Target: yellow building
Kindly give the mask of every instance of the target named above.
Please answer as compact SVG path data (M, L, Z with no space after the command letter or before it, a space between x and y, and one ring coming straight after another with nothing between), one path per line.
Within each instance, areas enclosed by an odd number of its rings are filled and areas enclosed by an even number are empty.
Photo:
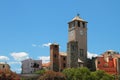
M0 71L5 72L10 72L11 70L10 71L10 66L8 64L4 63L0 63Z

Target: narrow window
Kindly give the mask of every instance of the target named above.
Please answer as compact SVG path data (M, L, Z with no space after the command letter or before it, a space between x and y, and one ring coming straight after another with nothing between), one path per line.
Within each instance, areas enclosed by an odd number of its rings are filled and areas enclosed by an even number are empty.
M85 28L85 23L83 21L82 25L83 23L83 28Z
M54 54L54 58L58 57L56 56L58 55Z
M73 28L75 26L75 22L73 22Z
M64 69L66 66L66 64L64 62L63 65Z
M71 48L74 52L74 45L71 45Z
M100 64L100 61L98 61L98 64Z
M55 45L54 48L57 52L58 49L58 45Z
M63 58L64 62L66 59L64 56Z
M78 27L80 27L80 22L78 22Z
M53 47L58 48L58 46L56 45Z
M3 68L5 68L5 65L3 65Z
M108 52L108 54L111 54L111 52Z
M84 49L80 49L80 56L83 56L84 52Z

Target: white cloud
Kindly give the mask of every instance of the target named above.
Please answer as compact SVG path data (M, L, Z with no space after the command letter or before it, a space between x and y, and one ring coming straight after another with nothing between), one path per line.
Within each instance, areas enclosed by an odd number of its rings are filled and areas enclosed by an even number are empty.
M41 45L36 44L32 44L33 47L48 47L53 43L48 42L50 43L46 43Z
M42 59L42 63L45 63L50 62L50 56L40 56L42 57L38 57L41 61Z
M9 65L16 64L21 64L21 62L19 61L15 61L13 62L8 62Z
M88 58L92 59L90 58L94 57L98 56L98 54L87 52Z
M45 44L41 45L44 47L48 47L53 43L47 43Z
M22 69L20 68L12 68L10 69L14 72L21 73Z
M29 57L28 53L24 52L15 52L11 53L11 55L15 60L20 61L26 59L30 58Z
M37 47L37 45L36 44L32 44L33 47Z
M3 61L9 60L9 58L5 56L0 56L0 60Z

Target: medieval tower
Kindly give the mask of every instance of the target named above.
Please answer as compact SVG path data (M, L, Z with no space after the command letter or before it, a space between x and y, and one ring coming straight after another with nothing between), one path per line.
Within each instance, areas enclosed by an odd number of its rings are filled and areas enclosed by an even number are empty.
M77 67L84 66L86 65L87 55L87 22L81 18L80 19L79 15L75 16L68 24L68 36L67 51L67 66L71 68L73 67Z
M51 45L50 46L50 69L57 72L59 71L59 45L55 43Z
M62 54L64 53L61 54L59 51L59 45L55 43L51 44L50 47L50 69L57 72L57 71L61 71L66 68L68 67L69 68L75 68L83 66L86 66L87 60L87 22L81 18L80 19L79 15L75 16L68 24L68 36L67 51L67 55L66 53Z

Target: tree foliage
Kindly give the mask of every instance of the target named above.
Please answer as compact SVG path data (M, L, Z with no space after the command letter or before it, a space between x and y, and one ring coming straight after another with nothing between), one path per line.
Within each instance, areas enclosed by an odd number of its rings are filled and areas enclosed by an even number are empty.
M43 75L45 72L45 70L44 69L40 70L39 70L34 73L39 74Z
M91 72L91 78L90 76L91 80L114 80L114 77L111 75L104 72L106 71L98 70L94 72Z
M89 80L90 74L90 72L88 68L82 67L84 68L72 68L66 69L63 71L63 75L64 73L66 77L66 80Z
M63 72L63 74L65 74L67 80L73 80L74 79L75 69L73 68L67 68L69 69L65 69Z
M0 72L0 80L20 80L20 77L15 73L11 71L12 72Z
M47 71L43 74L45 75L40 76L38 80L65 80L65 77L62 73L58 72L51 71Z
M63 72L64 76L65 74L66 80L114 80L114 77L113 76L108 74L103 71L99 70L94 72L89 72L91 71L87 68L83 67L81 68L69 68L64 70Z
M41 76L40 76L38 80L114 80L114 77L112 75L108 74L104 71L100 70L93 72L91 72L88 68L84 67L80 67L82 68L68 68L63 70L63 72L57 72L51 71L47 71Z

